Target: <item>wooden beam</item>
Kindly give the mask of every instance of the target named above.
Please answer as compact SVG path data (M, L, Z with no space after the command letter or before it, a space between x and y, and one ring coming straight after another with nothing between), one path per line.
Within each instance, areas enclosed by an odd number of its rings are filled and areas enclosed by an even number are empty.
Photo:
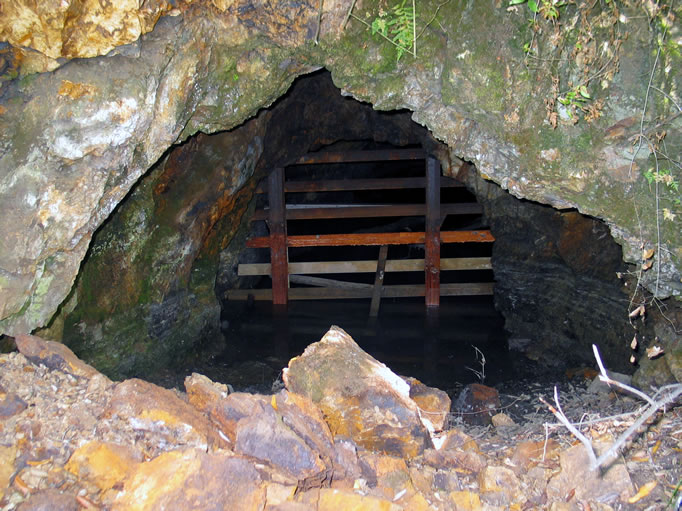
M350 205L309 207L297 208L293 205L287 205L286 220L322 219L347 218L401 217L408 216L424 216L427 208L424 204L383 204L379 205ZM458 203L444 204L440 206L440 212L436 211L439 222L441 218L451 214L458 215L475 215L483 213L482 205L475 202L468 203ZM268 218L268 209L256 210L250 221L264 220Z
M427 307L438 307L440 302L440 235L441 213L439 180L440 172L440 166L435 158L429 157L426 164L426 195L425 246L425 302Z
M375 273L377 268L377 261L371 260L362 260L358 261L334 261L312 262L288 262L290 275L299 274L334 274L357 273ZM475 258L447 258L441 259L441 271L452 270L492 270L491 257L477 257ZM387 260L385 271L390 272L424 271L424 259L406 259L402 260ZM238 276L247 276L270 275L271 267L269 263L238 264Z
M305 155L294 163L300 165L306 164L337 163L367 162L376 161L417 160L424 159L426 155L422 149L389 149L387 150L357 151L331 152L316 152Z
M338 280L307 276L308 275L292 275L289 277L291 282L301 284L322 287L348 289L370 289L374 286L370 285L372 284L343 281Z
M287 241L289 247L334 246L359 246L425 244L425 232L399 232L397 233L367 233L345 234L308 235L288 236ZM474 231L441 231L441 243L488 242L493 242L494 238L489 230L478 230ZM246 241L246 248L266 248L270 246L270 237L256 237Z
M380 249L379 254L372 297L369 316L372 317L377 317L380 304L386 264L388 245L382 245Z
M270 234L268 241L270 247L272 270L272 297L274 305L287 305L288 284L286 216L283 186L284 182L284 168L277 168L272 170L269 176L269 222Z
M360 298L371 298L373 289L341 289L317 287L307 288L289 288L289 300L349 299ZM492 295L494 283L469 283L441 284L441 296L461 296ZM425 293L425 285L394 285L390 286L383 286L382 293L382 298L416 297L423 297ZM229 300L247 300L250 295L257 301L270 301L272 297L272 289L236 289L225 292L225 298Z
M375 190L404 189L412 189L425 188L426 182L425 177L407 177L403 178L352 179L313 181L286 181L284 187L285 193L325 192L332 191ZM462 182L446 176L440 176L441 188L450 188L465 187ZM267 183L263 180L256 189L256 193L267 193Z

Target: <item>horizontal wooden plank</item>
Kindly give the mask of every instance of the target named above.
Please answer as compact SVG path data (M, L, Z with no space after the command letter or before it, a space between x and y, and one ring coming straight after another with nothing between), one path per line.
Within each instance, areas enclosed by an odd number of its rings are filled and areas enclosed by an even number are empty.
M404 178L349 179L335 180L295 181L286 181L284 187L285 192L292 193L317 192L345 191L366 190L383 190L400 189L425 188L425 177L406 177ZM465 187L462 182L446 176L441 176L440 181L441 188L450 188ZM268 193L267 180L263 180L256 189L256 193Z
M392 245L423 244L425 239L425 232L400 232L396 233L366 233L344 234L308 235L288 236L287 241L287 247L336 246L361 246ZM441 243L488 242L493 242L494 238L489 230L479 230L475 231L444 231L440 232ZM266 248L270 246L270 237L257 237L247 240L246 246L250 248Z
M466 325L462 325L455 329L447 332L441 332L438 341L441 345L465 342L470 343L474 341L485 341L490 339L490 332L478 322L472 320ZM290 320L288 324L288 331L292 338L296 336L316 336L319 340L332 324L329 319L314 323ZM363 315L362 322L350 320L346 317L341 326L351 335L355 338L366 336L377 337L379 327L382 336L387 335L387 329L381 325L377 327L367 326L367 316ZM270 322L243 322L239 327L241 332L259 335L265 335L277 332L278 326ZM415 329L395 328L388 331L391 339L415 339ZM366 311L367 305L361 304ZM377 345L377 349L381 349L381 345ZM302 305L302 302L293 302Z
M411 149L394 149L382 150L360 151L350 151L336 152L328 151L309 153L302 157L294 163L300 165L307 164L336 163L368 162L377 161L416 160L423 160L426 156L425 152L421 149L409 148Z
M395 217L416 216L425 216L426 206L422 204L404 204L388 205L366 205L328 206L297 208L287 204L286 213L286 220L293 220L353 218ZM484 213L481 205L474 202L469 203L462 203L442 204L440 208L441 218L447 215L475 215ZM256 210L250 221L264 220L268 218L269 209Z
M294 283L309 285L320 287L350 289L370 289L374 286L370 285L372 284L343 281L325 278L313 277L306 275L290 275L290 281Z
M309 288L289 288L288 293L288 300L295 300L346 299L371 298L373 288L363 289L343 289L316 287ZM463 296L492 295L494 283L489 283L469 283L441 284L441 296ZM424 285L394 285L392 286L383 286L381 298L418 297L424 296ZM272 291L268 289L236 289L225 292L225 298L229 300L247 300L250 296L259 301L272 301Z
M289 262L289 274L327 274L364 273L376 273L377 260L362 260L360 261L336 261L314 262ZM487 257L480 257L476 258L447 258L441 259L441 270L483 270L492 269L491 258ZM403 260L387 260L385 272L424 271L424 259L405 259ZM270 275L270 263L253 263L249 264L238 264L238 276Z

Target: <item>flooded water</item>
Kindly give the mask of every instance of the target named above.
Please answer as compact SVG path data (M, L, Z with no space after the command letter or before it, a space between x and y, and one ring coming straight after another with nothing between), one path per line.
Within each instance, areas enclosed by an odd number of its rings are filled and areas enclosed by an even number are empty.
M490 385L513 377L507 346L507 337L503 327L503 319L495 309L490 296L469 297L443 297L439 308L428 313L422 298L408 299L383 299L378 317L369 318L370 300L343 300L293 301L284 310L275 308L270 302L232 302L223 324L228 348L212 362L224 370L224 377L235 387L269 387L292 357L301 354L309 344L319 341L332 324L345 329L364 350L399 374L418 378L427 385L448 388L461 384L484 381Z

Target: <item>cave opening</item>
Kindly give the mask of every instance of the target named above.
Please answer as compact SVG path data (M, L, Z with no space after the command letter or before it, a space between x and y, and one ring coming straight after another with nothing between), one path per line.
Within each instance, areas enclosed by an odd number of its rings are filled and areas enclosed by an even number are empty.
M274 280L270 247L261 246L272 238L269 203L273 200L266 177L257 187L256 211L251 218L249 239L237 258L238 289L225 289L221 320L225 335L234 341L229 355L233 362L249 366L267 361L275 366L262 370L270 374L322 337L333 323L345 329L363 349L399 373L416 377L426 384L448 388L453 382L484 381L494 383L511 377L503 319L493 303L492 241L482 207L462 182L439 174L439 249L438 304L425 305L425 245L408 238L425 234L428 204L425 173L427 154L419 147L402 148L369 140L335 143L308 154L284 170L283 200L286 212L286 236L293 244L286 249L285 257L288 269L284 305L274 303ZM482 354L486 354L487 368L480 367ZM471 236L452 242L457 234ZM321 245L326 236L331 243Z
M85 360L113 378L139 377L169 387L182 387L183 378L195 371L242 389L270 390L290 358L318 339L334 324L346 329L361 347L397 372L445 389L472 382L495 384L521 378L559 378L567 368L593 365L591 343L599 342L609 368L627 372L629 351L623 340L632 332L625 318L628 297L616 275L626 269L620 249L603 223L572 210L563 211L517 198L480 176L474 164L462 160L404 111L383 112L341 94L324 70L297 79L285 96L238 127L210 135L199 134L170 149L149 171L94 237L73 292L44 336L61 339ZM466 209L442 216L442 232L490 232L493 243L441 243L441 260L487 260L486 264L458 271L441 271L442 286L481 286L474 293L441 294L437 314L427 312L424 296L381 297L378 315L371 318L368 291L375 288L376 271L318 275L301 272L298 282L289 281L290 291L320 288L311 278L350 282L346 287L364 288L359 298L291 300L284 314L267 300L248 299L272 286L269 275L239 275L240 266L270 263L268 248L248 248L249 240L269 235L264 185L273 168L284 168L288 181L325 183L358 180L424 179L426 157L439 161L441 177L453 186L440 186L441 207ZM288 235L306 236L377 232L414 233L426 231L425 212L406 214L401 208L424 207L425 193L422 185L390 189L287 191L286 200L297 212L343 207L394 207L401 214L338 218L288 218ZM290 264L347 261L379 261L379 245L347 247L288 248ZM299 161L307 155L360 152L421 150L421 159L303 165ZM424 269L385 272L385 288L425 286ZM424 260L424 241L389 246L386 261Z

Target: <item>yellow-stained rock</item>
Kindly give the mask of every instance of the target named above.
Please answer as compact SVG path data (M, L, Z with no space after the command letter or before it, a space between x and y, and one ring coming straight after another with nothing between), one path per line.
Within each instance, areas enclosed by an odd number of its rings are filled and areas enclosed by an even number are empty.
M434 467L444 469L454 469L463 473L478 473L485 467L487 463L484 456L472 450L466 451L462 451L457 449L441 450L437 451L433 449L429 449L424 454L424 461Z
M634 495L634 488L627 469L621 459L617 459L610 463L605 471L590 470L590 460L583 444L578 444L558 454L562 471L552 478L547 485L547 496L550 501L559 501L562 497L575 490L575 498L581 500L608 501L613 495L618 495L622 501ZM598 441L593 441L593 445L598 456L609 448L613 441L611 435L606 435Z
M337 511L341 510L348 511L402 511L404 508L388 500L370 496L365 496L355 493L343 490L322 488L319 493L318 511Z
M207 414L216 428L230 443L235 452L263 460L271 463L305 484L317 484L331 477L332 460L340 460L335 454L332 435L319 409L310 399L283 391L268 398L244 393L227 394L227 388L201 375L194 374L184 380L190 403Z
M302 355L291 360L287 369L283 371L284 381L288 391L306 396L319 406L333 435L349 436L359 445L369 450L409 458L422 454L424 449L432 446L431 436L419 415L419 408L411 398L409 385L387 367L363 351L344 330L333 325L320 341L307 347Z
M449 494L449 499L455 507L456 511L478 511L482 509L480 498L478 494L467 491L454 491Z
M524 494L522 490L521 483L513 471L507 467L495 466L486 466L479 474L478 479L480 492L500 492L504 497L505 505L515 502L521 502L525 501Z
M266 487L266 506L276 506L289 501L293 501L295 495L298 487L294 485L287 485L276 483L269 483Z
M141 453L134 451L132 447L96 441L92 441L79 448L74 452L64 468L81 479L86 479L93 483L103 491L110 489L117 483L123 481L131 471L135 470L137 465L143 459Z
M411 511L430 511L434 509L429 503L424 496L419 493L411 493L413 494L406 493L403 497L399 498L395 503L403 507L403 509Z
M11 477L15 471L15 467L14 464L16 456L16 446L4 446L0 445L0 499L2 497L9 486Z
M547 442L541 441L536 442L528 441L519 443L515 448L510 460L514 466L514 471L519 475L526 472L529 468L535 465L544 458L546 460L553 459L558 456L559 446L558 442L550 438Z
M189 447L195 447L205 450L210 445L221 447L228 447L229 443L219 437L203 414L179 398L175 393L139 379L130 379L116 385L109 403L102 416L108 418L116 416L126 421L135 429L166 439L169 445L183 444ZM159 443L161 449L164 443Z
M411 481L409 471L404 459L385 455L375 454L367 454L361 458L365 462L371 467L376 476L377 482L376 488L380 495L390 500L394 498L402 492L411 496L416 492Z
M224 453L209 454L195 449L188 449L184 451L175 451L164 453L149 462L139 464L125 482L124 487L112 506L112 511L147 511L165 509L170 510L197 511L216 508L216 503L220 503L220 509L228 509L236 511L260 511L265 507L266 490L263 477L256 467L254 461Z
M146 1L141 9L139 0L118 0L114 2L102 2L98 0L70 0L51 2L37 2L33 0L13 0L9 2L3 2L0 8L0 40L6 40L15 46L29 47L53 59L61 57L90 57L105 54L117 46L130 43L138 39L141 34L151 31L160 17L173 9L174 2L163 0Z
M410 386L410 398L414 400L420 410L422 421L427 421L431 423L435 431L442 431L445 426L451 406L451 400L447 393L439 389L431 387L425 385L415 378L404 378Z
M446 431L446 438L441 448L443 450L457 449L463 451L473 450L474 451L480 453L480 450L478 445L474 439L459 429L454 428Z

